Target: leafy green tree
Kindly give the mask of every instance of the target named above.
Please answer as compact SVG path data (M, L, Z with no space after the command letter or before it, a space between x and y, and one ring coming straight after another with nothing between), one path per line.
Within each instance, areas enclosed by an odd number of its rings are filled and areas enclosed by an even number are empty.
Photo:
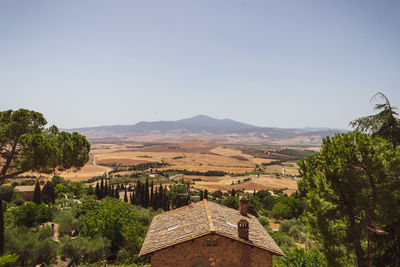
M379 136L389 141L396 147L400 145L400 121L398 117L398 113L396 112L396 108L391 105L387 97L383 93L379 92L373 96L371 100L378 97L384 100L384 104L375 104L375 111L381 111L374 115L367 116L359 118L351 122L350 121L350 125L358 131L371 133L373 137L374 136Z
M99 235L111 241L111 252L116 253L120 247L122 247L126 242L127 238L126 233L134 234L136 238L131 240L137 249L135 252L138 253L145 234L143 226L138 220L134 207L128 203L122 202L114 198L105 198L103 201L97 204L89 210L82 219L82 224L81 235L87 237L93 238Z
M286 257L279 257L276 263L274 263L274 267L288 267L286 266L295 267L316 267L314 266L323 267L328 266L323 254L315 250L310 250L308 251L304 249L300 248L291 248L285 251Z
M50 208L44 204L38 205L32 202L26 202L25 204L19 207L13 211L15 225L22 226L30 227L49 221L51 221L52 217L52 213Z
M258 197L256 196L248 196L248 213L249 213L257 217L260 211L261 211L262 205Z
M68 169L73 167L78 169L84 165L88 160L90 145L84 136L74 133L59 132L56 126L52 126L46 129L45 126L47 123L43 115L37 112L24 109L14 111L10 110L0 112L0 152L0 180L16 176L30 170L41 172L49 173L57 169L62 170Z
M8 186L2 185L4 186L0 186L0 198L4 201L10 202L13 198L15 192L13 187L12 186Z
M222 205L226 206L230 208L237 209L239 209L240 203L239 204L239 199L238 197L228 196L228 197L222 200Z
M270 213L270 214L273 218L280 219L288 219L292 218L292 211L290 207L291 206L289 206L283 202L277 202L273 207L273 208Z
M173 208L178 208L187 205L187 189L186 185L182 184L178 184L170 187L167 194L168 199L170 199Z
M392 208L398 206L400 199L400 186L398 177L400 176L400 150L394 149L391 143L379 137L373 137L358 132L354 132L325 138L320 153L299 162L300 172L303 178L299 183L299 190L301 195L306 196L308 207L306 214L306 218L311 227L311 232L317 240L321 240L323 247L323 251L330 266L340 265L340 259L350 257L346 251L354 251L357 259L358 266L366 266L366 252L362 245L366 242L367 226L384 228L393 225L400 225L400 210ZM399 251L400 241L399 243L400 230L395 230L389 234L396 242L392 243L392 251ZM391 266L399 265L398 257L388 257L395 262ZM380 252L384 252L388 248L383 247ZM343 246L349 248L343 252Z
M36 184L34 189L33 198L33 202L37 204L40 204L42 202L41 191L40 186L38 181L36 181Z

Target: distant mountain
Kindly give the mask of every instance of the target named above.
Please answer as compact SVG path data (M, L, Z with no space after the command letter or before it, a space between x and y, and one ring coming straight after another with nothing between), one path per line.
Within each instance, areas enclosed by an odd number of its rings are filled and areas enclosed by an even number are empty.
M191 118L174 121L139 122L133 125L121 125L105 126L68 129L69 132L75 131L87 136L91 141L96 140L107 140L122 141L126 140L133 141L173 141L194 139L217 142L234 143L243 143L260 144L264 143L279 144L314 145L319 145L323 137L331 136L343 130L324 128L289 129L261 127L235 121L228 119L217 119L203 115L199 115Z
M114 133L118 135L131 134L137 135L148 134L156 132L161 133L167 133L175 131L182 132L202 133L219 134L223 134L235 132L243 130L258 128L259 127L247 124L238 122L228 119L217 119L204 115L199 115L191 118L174 121L166 121L146 122L142 121L134 125L121 125L105 126L70 129L67 131L76 131L81 133L88 132L97 131Z

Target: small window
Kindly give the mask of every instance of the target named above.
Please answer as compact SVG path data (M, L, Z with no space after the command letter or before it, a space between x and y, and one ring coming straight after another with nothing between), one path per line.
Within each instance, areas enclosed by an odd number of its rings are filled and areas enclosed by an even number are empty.
M233 227L237 228L237 225L230 222L226 221L226 224Z
M209 239L206 240L206 245L209 246L211 246L211 240Z
M212 240L212 246L216 246L217 244L217 240L213 239L215 240Z

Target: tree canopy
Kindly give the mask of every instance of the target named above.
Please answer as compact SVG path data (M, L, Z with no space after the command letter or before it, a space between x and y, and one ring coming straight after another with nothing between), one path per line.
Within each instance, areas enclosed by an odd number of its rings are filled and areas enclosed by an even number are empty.
M400 150L394 148L391 143L379 137L375 137L357 132L353 132L325 138L320 152L316 155L299 162L300 172L303 178L299 183L299 193L306 197L308 206L306 213L306 217L311 227L311 232L317 240L321 240L324 253L331 267L341 265L340 260L347 259L355 254L359 266L366 266L366 253L364 245L367 237L367 226L380 228L389 232L391 244L378 240L373 243L375 262L385 261L384 265L378 266L398 266L399 262L396 256L391 257L386 251L390 250L394 252L400 251L398 223L400 222L400 212L397 207L400 200ZM381 242L381 246L377 245Z
M45 128L47 122L41 113L24 109L10 110L0 112L0 181L23 173L30 170L39 172L50 173L56 170L63 170L71 168L75 168L80 169L89 159L90 144L85 137L75 132L74 133L60 132L56 126Z
M398 113L395 111L396 107L392 106L387 97L383 93L379 92L370 99L373 100L379 97L384 100L384 103L375 105L375 111L381 111L374 115L367 116L359 118L351 122L350 121L350 125L358 131L370 133L374 136L379 136L393 143L393 146L396 147L400 145L400 121L398 117Z

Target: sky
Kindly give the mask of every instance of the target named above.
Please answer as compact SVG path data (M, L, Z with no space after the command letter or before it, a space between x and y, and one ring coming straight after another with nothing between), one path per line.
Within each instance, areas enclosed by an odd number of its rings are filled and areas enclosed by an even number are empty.
M0 0L0 110L24 108L41 112L50 124L54 124L61 128L69 128L136 123L142 121L177 120L203 114L220 119L227 118L259 126L288 128L315 127L347 128L350 120L373 113L373 103L369 100L376 92L383 92L395 106L400 106L400 1L338 0L315 1L297 0L255 1L185 0L179 1L123 0L59 0Z

